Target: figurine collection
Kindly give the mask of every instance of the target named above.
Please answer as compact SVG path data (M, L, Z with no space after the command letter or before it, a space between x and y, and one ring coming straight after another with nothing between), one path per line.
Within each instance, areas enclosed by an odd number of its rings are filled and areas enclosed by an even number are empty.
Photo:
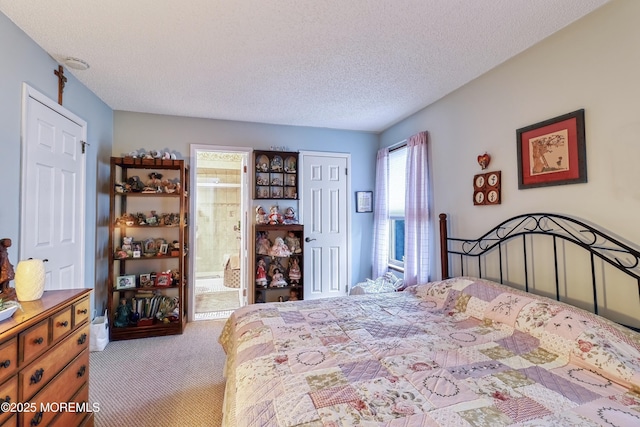
M123 182L117 182L114 189L116 193L127 193L131 192L142 193L154 193L179 194L182 190L180 181L178 178L168 179L163 177L163 174L156 172L152 172L148 174L148 179L144 183L138 175L129 177Z
M275 205L270 207L268 215L263 206L259 205L255 207L256 217L256 224L268 224L272 225L287 224L298 224L298 220L296 216L295 211L292 207L287 207L285 211L284 215L280 213L279 206Z
M257 288L282 288L291 287L289 297L279 296L278 301L294 301L300 299L297 287L301 285L302 274L300 266L300 257L302 253L300 238L301 233L293 230L288 230L285 236L272 237L273 241L269 239L269 231L257 231L255 245L256 255L255 284ZM278 205L270 206L268 212L261 204L255 207L255 223L261 225L276 225L299 224L294 208L286 207L283 215Z

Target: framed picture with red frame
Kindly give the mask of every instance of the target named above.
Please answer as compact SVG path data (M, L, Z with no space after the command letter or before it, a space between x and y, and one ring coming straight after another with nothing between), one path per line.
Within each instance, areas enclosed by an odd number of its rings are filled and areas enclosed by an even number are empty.
M170 273L159 273L156 275L156 279L155 286L158 287L167 287L171 285L172 283L172 278Z
M585 132L584 108L570 113L525 127L517 129L517 144L519 189L525 189L538 187L579 183L587 183Z

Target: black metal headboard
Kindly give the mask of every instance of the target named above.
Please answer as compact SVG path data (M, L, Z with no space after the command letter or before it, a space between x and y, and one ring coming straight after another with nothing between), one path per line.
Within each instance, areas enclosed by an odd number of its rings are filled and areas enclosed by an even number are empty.
M600 259L635 279L640 296L640 251L602 231L581 221L562 215L547 213L537 213L523 214L504 221L476 239L466 239L447 237L447 214L439 214L440 226L441 265L443 278L466 275L464 258L471 257L477 258L477 277L483 277L483 265L481 261L488 253L497 251L499 277L490 279L504 283L503 252L508 242L521 237L522 241L524 276L524 290L529 292L529 266L526 240L528 236L543 235L552 239L556 299L560 301L559 263L561 259L558 249L559 242L566 241L584 249L590 255L591 283L593 295L593 312L598 315L598 292L597 287L596 260ZM455 256L459 256L460 271L458 275L450 271L450 262ZM639 311L635 317L640 317Z

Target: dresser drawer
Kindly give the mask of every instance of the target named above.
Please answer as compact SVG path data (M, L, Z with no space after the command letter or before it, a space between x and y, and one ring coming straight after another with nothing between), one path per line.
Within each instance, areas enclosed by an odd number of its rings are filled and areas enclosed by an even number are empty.
M72 328L72 308L68 306L68 308L57 313L51 317L51 321L52 341L54 343L59 339L68 333Z
M33 413L19 413L21 420L20 425L24 426L35 425L41 425L46 426L60 413L58 404L62 402L69 402L81 387L86 384L88 378L89 360L89 351L85 350L60 372L52 381L29 401L36 406L39 412ZM41 411L41 409L46 409L47 405L51 405L50 408L54 411ZM39 424L34 424L39 421Z
M66 411L60 413L48 427L64 427L79 426L87 415L85 412L78 412ZM89 384L84 384L81 388L69 401L79 403L88 402L89 398Z
M80 301L79 301L73 305L73 325L74 327L80 324L89 319L90 300L86 298Z
M0 347L0 382L4 381L4 380L12 375L16 372L18 365L18 341L16 337L15 337L4 342Z
M21 349L20 356L20 363L27 363L48 349L49 345L48 336L49 326L49 322L45 320L30 328L19 335L19 344Z
M18 403L18 381L17 376L15 376L8 380L0 386L0 403L8 402L11 403ZM3 412L0 408L0 425L9 419L13 412Z
M17 427L18 418L17 414L14 413L8 420L1 424L0 423L1 427Z
M21 370L18 376L19 380L20 398L21 401L27 401L57 375L75 356L88 347L89 337L89 324L87 323L55 346L45 355L36 360L29 365Z

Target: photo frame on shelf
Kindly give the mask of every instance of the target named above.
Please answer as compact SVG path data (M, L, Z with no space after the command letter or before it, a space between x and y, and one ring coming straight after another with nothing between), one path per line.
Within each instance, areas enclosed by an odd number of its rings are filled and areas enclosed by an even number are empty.
M157 252L156 242L155 239L150 238L145 240L143 249L145 254L156 254Z
M158 287L169 287L172 283L172 278L170 273L158 273L156 276L155 286Z
M131 245L132 249L132 257L135 258L139 258L142 256L143 250L143 243L139 241L133 241Z
M373 212L373 203L372 205L373 191L356 191L356 213L362 213Z
M517 130L518 189L522 189L587 182L586 150L584 108L576 111L518 129Z
M159 252L161 254L166 255L168 250L168 244L166 243L162 243L161 245L160 243Z
M136 276L134 275L121 275L123 276L118 276L116 277L115 288L118 289L129 289L136 288Z
M145 274L140 274L139 279L140 277L140 287L143 288L153 287L154 283L151 276L151 273L143 273Z
M157 238L159 239L155 239L155 245L156 253L160 253L161 251L162 245L166 244L167 243L165 239L161 238Z

